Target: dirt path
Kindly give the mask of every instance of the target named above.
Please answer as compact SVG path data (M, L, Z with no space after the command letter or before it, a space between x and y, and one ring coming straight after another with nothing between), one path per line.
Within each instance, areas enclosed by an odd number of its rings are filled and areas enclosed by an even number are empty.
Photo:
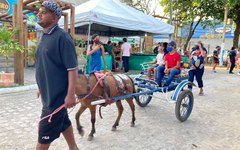
M95 138L92 142L87 141L87 136L90 131L90 121L89 110L84 113L81 120L85 130L85 136L80 138L75 127L75 123L74 116L79 106L78 106L71 112L70 116L74 127L75 137L81 150L170 150L189 150L193 149L206 150L239 150L240 148L240 87L240 75L231 75L224 69L218 70L218 73L213 73L207 68L204 77L204 96L197 96L198 88L193 89L195 99L192 114L186 122L181 123L176 119L174 111L176 105L162 101L163 94L154 94L154 98L146 108L136 107L136 126L132 128L130 125L131 120L130 109L124 101L124 112L117 131L112 133L111 127L116 118L117 112L115 105L108 106L102 109L102 114L105 119L100 119L98 114L97 117ZM0 95L0 150L34 150L37 137L37 124L41 106L40 100L35 98L35 91L27 91L19 93L5 94ZM50 150L68 150L67 145L62 136L58 140L54 141Z

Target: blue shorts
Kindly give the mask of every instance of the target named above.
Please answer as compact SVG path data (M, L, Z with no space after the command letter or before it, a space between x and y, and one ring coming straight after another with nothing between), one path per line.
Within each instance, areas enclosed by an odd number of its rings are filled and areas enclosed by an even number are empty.
M45 119L40 121L39 123L38 138L38 142L41 144L49 144L60 136L61 132L65 131L67 128L71 126L71 122L69 119L67 111L64 107L62 110L52 116L51 122L48 122L49 117ZM45 111L42 111L41 118L42 118L52 113L52 112L43 110Z

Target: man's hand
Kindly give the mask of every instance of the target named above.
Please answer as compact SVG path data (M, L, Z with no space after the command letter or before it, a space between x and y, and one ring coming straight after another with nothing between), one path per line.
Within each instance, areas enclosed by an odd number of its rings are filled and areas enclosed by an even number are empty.
M76 105L76 98L74 94L68 94L65 98L65 108L70 108Z

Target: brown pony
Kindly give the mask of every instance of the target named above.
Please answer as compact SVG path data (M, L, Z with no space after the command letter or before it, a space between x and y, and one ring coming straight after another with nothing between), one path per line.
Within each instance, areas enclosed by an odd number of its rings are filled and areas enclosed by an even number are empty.
M91 117L92 128L90 133L88 137L88 140L92 140L95 132L96 110L96 105L91 105L91 102L101 99L109 99L113 97L125 95L124 94L134 93L135 89L133 81L129 76L122 74L105 76L103 82L104 83L103 87L99 84L97 84L96 88L93 90L94 87L98 81L94 74L90 74L88 78L83 74L78 74L77 82L76 87L76 95L79 97L81 105L78 111L75 116L77 127L79 134L83 136L84 134L83 128L80 124L80 117L83 112L88 108L90 109ZM116 130L120 120L123 111L123 107L120 99L116 103L116 105L118 109L118 116L115 122L112 127L112 131ZM132 98L127 98L126 100L130 107L132 112L132 117L131 126L133 127L135 124L135 106L133 102L133 98L131 97ZM107 105L109 103L107 102L112 103L112 101L108 101L103 105ZM86 98L82 99L83 97L87 97ZM91 93L89 92L92 91Z

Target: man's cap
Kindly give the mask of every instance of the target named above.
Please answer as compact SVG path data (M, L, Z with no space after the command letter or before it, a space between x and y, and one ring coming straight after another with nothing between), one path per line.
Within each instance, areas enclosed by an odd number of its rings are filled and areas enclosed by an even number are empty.
M167 44L176 48L177 46L176 42L172 41Z
M58 18L61 18L62 12L62 10L60 6L53 0L46 0L48 1L44 1L42 4L42 6L46 7L48 9L54 13Z

